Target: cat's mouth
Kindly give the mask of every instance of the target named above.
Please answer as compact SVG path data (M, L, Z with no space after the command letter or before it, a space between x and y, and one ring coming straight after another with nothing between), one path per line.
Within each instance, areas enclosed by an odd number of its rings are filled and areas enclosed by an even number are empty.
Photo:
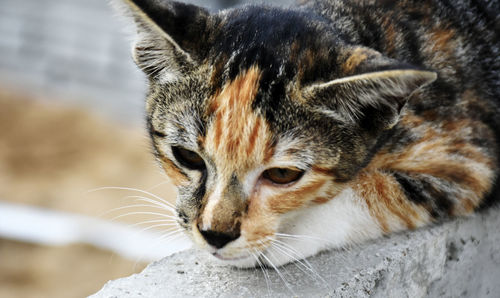
M218 259L224 261L236 261L245 260L251 258L251 256L247 255L235 257L230 257L224 256L221 254L217 252L215 252L211 254Z

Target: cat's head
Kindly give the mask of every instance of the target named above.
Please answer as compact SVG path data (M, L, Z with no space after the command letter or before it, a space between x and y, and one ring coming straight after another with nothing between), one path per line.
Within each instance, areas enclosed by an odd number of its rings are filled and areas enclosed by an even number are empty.
M149 78L150 87L146 103L148 123L155 152L164 169L178 189L177 210L180 224L198 245L220 258L241 265L255 263L254 255L266 250L277 234L285 230L283 218L287 218L287 225L302 225L301 221L293 222L294 214L320 204L326 204L345 188L360 169L368 162L380 139L397 121L402 108L412 92L435 78L433 73L418 70L385 57L373 50L349 44L350 37L322 19L306 12L251 6L214 13L191 5L161 0L122 0L121 7L137 24L137 40L133 49L134 60Z

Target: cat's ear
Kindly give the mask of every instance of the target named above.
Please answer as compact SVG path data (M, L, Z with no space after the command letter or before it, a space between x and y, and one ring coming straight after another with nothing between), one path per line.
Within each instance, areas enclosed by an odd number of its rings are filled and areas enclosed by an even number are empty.
M172 80L195 67L202 58L204 41L206 33L208 20L210 16L209 11L196 6L172 1L158 0L112 0L112 5L117 8L119 12L132 19L136 26L137 35L133 50L133 58L137 65L151 78L163 81Z
M390 128L396 124L401 110L407 101L410 95L418 89L434 81L437 77L435 72L411 69L394 69L377 71L340 78L327 82L313 85L305 88L303 95L309 103L317 109L328 112L334 112L341 119L356 123L365 128L378 130Z

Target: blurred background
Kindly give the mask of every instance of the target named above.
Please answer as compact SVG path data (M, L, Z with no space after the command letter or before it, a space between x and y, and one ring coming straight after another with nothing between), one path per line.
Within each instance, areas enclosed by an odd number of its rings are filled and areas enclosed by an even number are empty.
M153 260L190 246L173 227L167 211L169 202L175 202L175 191L154 163L143 125L143 99L146 88L146 79L134 66L130 57L130 37L125 32L123 19L117 18L105 0L0 0L0 297L82 297L96 292L108 281L140 271ZM252 1L225 0L212 1L186 1L206 7L214 11ZM265 4L288 5L294 0L274 0Z

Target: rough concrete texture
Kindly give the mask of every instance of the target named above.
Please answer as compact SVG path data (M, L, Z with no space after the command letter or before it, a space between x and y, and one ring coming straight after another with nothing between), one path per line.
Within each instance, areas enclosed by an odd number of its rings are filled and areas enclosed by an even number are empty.
M341 251L337 250L326 252L308 259L309 264L318 272L314 275L298 263L285 266L280 269L282 277L271 268L264 271L259 269L243 270L221 266L210 256L205 253L190 250L175 254L149 266L141 273L107 283L101 291L90 297L264 297L451 297L500 297L500 210L496 209L476 215L472 218L455 220L438 226L400 234L371 242L361 246Z

